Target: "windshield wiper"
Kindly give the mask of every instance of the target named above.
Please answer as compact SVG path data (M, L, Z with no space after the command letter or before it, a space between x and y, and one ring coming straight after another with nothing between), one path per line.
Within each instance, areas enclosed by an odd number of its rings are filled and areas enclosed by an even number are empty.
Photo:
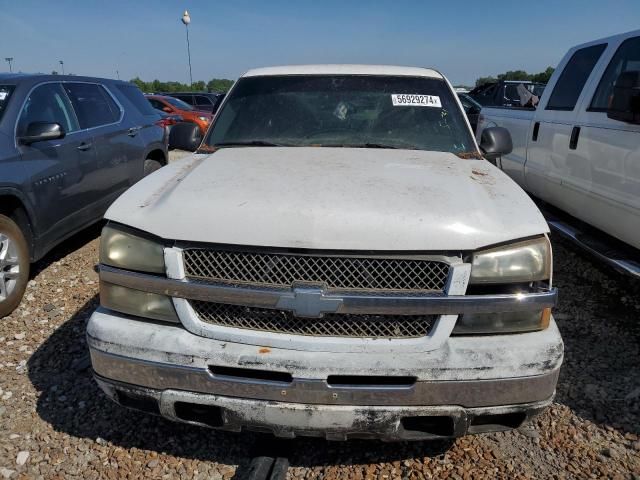
M373 148L392 149L398 149L399 147L394 146L385 144L373 143L364 143L363 145L362 143L362 147L367 148Z
M247 141L225 142L218 143L212 146L215 147L240 146L255 146L276 147L282 147L288 145L279 144L271 142L260 140L253 140L251 141Z
M360 144L320 144L317 146L333 148L331 147L348 148L369 148L392 149L399 149L400 147L385 144L373 143L364 143Z

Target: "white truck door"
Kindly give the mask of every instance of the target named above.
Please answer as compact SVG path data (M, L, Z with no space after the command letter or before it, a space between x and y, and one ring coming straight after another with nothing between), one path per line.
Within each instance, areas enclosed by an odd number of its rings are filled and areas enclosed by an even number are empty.
M562 61L547 88L534 117L528 147L525 168L525 181L526 189L536 196L564 210L571 212L571 203L562 182L571 174L576 162L575 150L571 148L580 132L576 127L578 108L584 97L584 88L607 45L605 42L571 49Z
M609 45L606 57L612 60L599 71L605 72L597 77L589 89L589 96L580 108L577 121L580 133L576 148L571 153L572 162L563 183L574 192L571 202L576 205L574 215L631 245L640 248L640 156L640 126L607 118L606 112L616 79L623 71L640 71L640 37L636 31L634 36L623 37Z

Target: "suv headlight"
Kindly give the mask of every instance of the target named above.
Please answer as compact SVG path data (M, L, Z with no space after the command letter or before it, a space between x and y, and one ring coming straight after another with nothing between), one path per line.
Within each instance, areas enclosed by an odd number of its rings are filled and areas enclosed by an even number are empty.
M130 231L107 225L102 230L100 245L100 263L119 268L130 270L153 273L165 274L164 252L163 245L156 242L129 232Z
M508 292L518 292L522 286L522 295L530 292L534 282L550 282L552 267L551 244L546 236L481 251L474 253L471 260L472 266L469 285L480 286L485 285L492 289L504 286ZM460 315L452 334L457 335L500 334L537 331L548 327L551 316L551 308L545 308L538 310L527 310L515 312L506 312L471 314Z
M535 239L529 240L481 251L473 254L470 284L494 284L517 283L527 283L535 281L549 280L551 275L551 247L547 237L540 237Z
M100 262L105 265L123 269L148 273L165 274L164 249L162 244L134 233L127 228L115 226L109 224L103 227L100 244ZM116 311L140 317L175 323L180 323L171 298L167 296L138 290L110 283L105 281L100 281L100 302L103 307Z

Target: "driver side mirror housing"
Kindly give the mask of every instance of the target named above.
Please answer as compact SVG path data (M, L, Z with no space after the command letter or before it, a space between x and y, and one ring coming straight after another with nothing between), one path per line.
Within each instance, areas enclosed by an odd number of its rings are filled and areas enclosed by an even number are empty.
M189 122L181 122L172 126L169 138L169 148L178 149L193 152L197 150L203 138L200 128L197 124Z
M493 163L501 156L511 153L513 149L512 139L508 129L501 127L491 127L484 129L481 135L480 148L484 157Z
M25 133L18 137L19 144L28 145L38 142L50 140L61 139L65 137L65 132L63 128L59 123L49 122L32 122L28 124Z
M640 71L625 71L620 74L615 83L613 89L613 93L609 103L609 107L607 111L607 117L616 120L633 124L640 124Z

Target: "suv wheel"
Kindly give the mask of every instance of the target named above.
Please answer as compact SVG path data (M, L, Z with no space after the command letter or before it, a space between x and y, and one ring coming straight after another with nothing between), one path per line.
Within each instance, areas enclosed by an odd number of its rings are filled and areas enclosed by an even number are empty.
M159 161L151 159L146 159L144 163L144 176L146 176L161 168L163 166L162 165Z
M9 314L19 305L27 285L30 267L28 246L25 238L19 226L9 217L0 214L0 318Z

